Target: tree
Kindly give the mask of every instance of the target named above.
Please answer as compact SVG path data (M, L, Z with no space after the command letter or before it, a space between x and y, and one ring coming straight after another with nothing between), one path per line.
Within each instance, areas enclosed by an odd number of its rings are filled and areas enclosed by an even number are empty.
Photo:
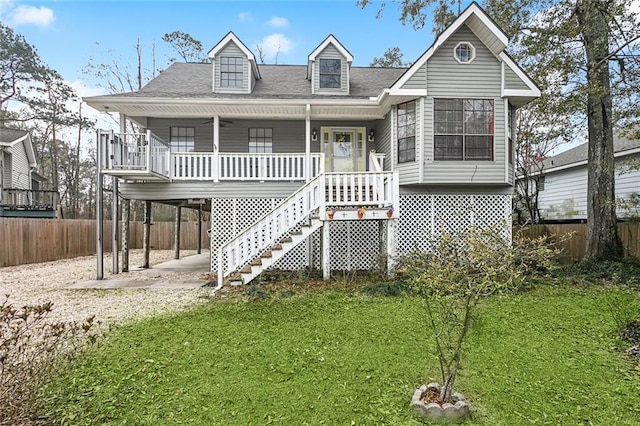
M631 11L629 2L615 0L606 2L595 0L486 0L485 7L488 13L506 32L514 48L510 53L540 85L547 103L554 107L546 111L552 121L557 113L570 124L569 133L574 136L587 134L589 150L588 230L586 260L622 256L622 251L616 228L612 133L615 125L638 122L640 76L636 41L640 38L636 15ZM416 29L424 25L427 11L436 2L432 0L397 0L401 7L401 22L411 22ZM610 74L612 60L621 65L618 74ZM358 4L364 8L370 0L360 0Z
M35 48L27 42L23 36L16 33L9 27L0 22L0 118L10 116L6 114L9 101L13 100L23 102L28 100L23 94L34 87L38 82L42 82L48 70L41 60Z
M207 57L204 52L202 43L188 34L180 31L175 31L165 34L162 38L162 40L170 45L184 62L207 63ZM170 63L176 62L176 58L172 57L168 57Z
M381 58L375 57L370 64L371 67L406 67L412 64L408 62L403 62L403 55L398 46L387 49Z

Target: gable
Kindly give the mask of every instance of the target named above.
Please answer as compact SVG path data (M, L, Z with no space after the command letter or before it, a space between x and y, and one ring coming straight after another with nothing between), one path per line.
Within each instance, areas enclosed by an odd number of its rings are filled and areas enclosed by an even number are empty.
M353 57L333 35L329 35L308 57L308 73L311 79L312 93L317 94L339 94L348 95L350 92L350 69Z
M509 67L506 65L504 75L504 85L505 89L516 90L529 90L529 86Z

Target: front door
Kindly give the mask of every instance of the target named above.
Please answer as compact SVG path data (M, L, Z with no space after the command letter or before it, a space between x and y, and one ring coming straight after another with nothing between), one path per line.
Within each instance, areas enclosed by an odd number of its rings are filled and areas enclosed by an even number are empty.
M365 128L322 128L323 142L323 149L325 156L325 170L332 172L349 172L364 171L364 155L366 151L364 138Z

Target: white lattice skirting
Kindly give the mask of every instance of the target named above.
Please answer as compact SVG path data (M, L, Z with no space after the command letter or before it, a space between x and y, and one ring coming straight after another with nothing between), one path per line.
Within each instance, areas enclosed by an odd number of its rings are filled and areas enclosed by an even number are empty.
M506 195L430 194L400 195L400 209L401 215L397 228L397 254L401 255L416 250L430 250L441 232L454 233L464 231L471 226L482 227L500 226L504 231L504 237L510 239L511 235L511 195ZM331 270L364 270L376 267L379 259L380 236L378 220L362 220L360 221L342 221L330 222L331 242ZM276 198L244 198L240 199L212 199L211 250L214 256L219 246L233 237L263 215L267 213L282 200ZM313 233L310 244L302 243L274 265L275 269L295 270L307 267L311 261L313 268L320 268L320 230Z

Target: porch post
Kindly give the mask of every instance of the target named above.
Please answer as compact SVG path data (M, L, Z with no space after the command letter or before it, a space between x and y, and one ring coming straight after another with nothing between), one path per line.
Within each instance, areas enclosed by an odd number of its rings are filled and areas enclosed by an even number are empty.
M396 230L398 223L398 219L390 219L386 221L387 223L386 248L387 277L391 278L395 277L395 270L397 253L396 234Z
M112 179L112 274L119 274L119 220L118 222L119 214L119 193L118 184L119 186L118 178L114 176Z
M202 248L202 205L198 205L198 219L197 236L198 234L197 243L197 254L201 254Z
M311 149L311 137L310 108L310 104L306 104L305 131L305 174L306 182L309 182L312 178L311 155L310 157Z
M102 165L106 158L103 158L104 153L102 144L110 143L98 129L97 133L96 170L96 202L95 206L96 210L96 244L97 264L96 279L101 281L104 277L104 271L103 228L103 184Z
M130 204L131 204L129 199L123 199L122 224L122 272L129 272L129 241L130 219Z
M145 212L144 227L143 242L144 258L142 267L148 270L150 263L150 247L151 213L151 207L152 209L151 201L145 201Z
M219 116L214 116L213 119L213 166L212 164L213 170L213 176L214 182L219 182L220 169L219 148L219 129L220 125Z
M179 260L180 256L180 242L181 220L181 211L182 207L177 205L176 210L175 224L174 247L174 258Z
M330 221L324 221L322 227L322 264L323 280L328 281L330 278L330 269L331 265L330 250Z

